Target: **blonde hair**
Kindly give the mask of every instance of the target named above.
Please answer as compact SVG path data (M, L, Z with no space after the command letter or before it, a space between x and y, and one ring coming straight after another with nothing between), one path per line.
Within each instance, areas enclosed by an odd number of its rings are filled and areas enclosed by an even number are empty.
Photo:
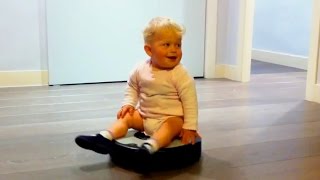
M175 31L178 35L182 36L185 32L185 28L184 27L173 20L169 18L163 17L156 17L152 19L151 20L145 28L143 32L144 40L145 44L148 44L152 42L154 37L155 33L159 32L160 30L167 29Z

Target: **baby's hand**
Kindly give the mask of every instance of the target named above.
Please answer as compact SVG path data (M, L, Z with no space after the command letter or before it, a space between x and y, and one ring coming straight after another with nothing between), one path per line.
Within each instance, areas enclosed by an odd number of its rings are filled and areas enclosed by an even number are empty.
M181 140L183 144L195 144L195 141L197 137L201 137L200 136L195 130L192 130L182 129L180 134L179 137L181 137Z
M123 105L119 111L118 111L117 115L117 119L124 118L127 113L128 113L132 116L134 112L135 108L133 106L129 105L124 105L124 107Z

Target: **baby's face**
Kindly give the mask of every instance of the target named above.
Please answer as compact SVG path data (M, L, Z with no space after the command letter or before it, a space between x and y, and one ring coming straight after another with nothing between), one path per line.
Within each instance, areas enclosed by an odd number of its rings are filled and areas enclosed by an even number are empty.
M150 54L152 66L156 69L171 69L173 68L180 63L182 56L181 43L182 39L181 35L177 34L174 30L162 30L156 33L153 39L153 41L150 45L146 45L150 47Z

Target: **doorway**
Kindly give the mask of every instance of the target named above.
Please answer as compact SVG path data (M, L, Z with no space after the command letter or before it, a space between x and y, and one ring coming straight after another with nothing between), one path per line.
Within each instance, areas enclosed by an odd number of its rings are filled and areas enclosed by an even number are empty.
M251 75L259 73L259 74L266 73L277 73L304 72L306 74L308 59L307 57L309 52L311 23L312 7L312 0L305 1L305 2L297 0L289 0L282 1L272 0L270 1L256 1L254 5L252 54L251 71ZM286 12L282 9L286 7Z
M319 58L318 52L319 50L319 28L320 14L319 16L320 8L320 2L316 0L313 0L312 28L311 33L310 54L308 61L307 75L306 96L306 100L320 102L319 93L320 95L320 89L317 83L317 70ZM240 20L241 23L239 29L241 30L242 42L243 46L239 47L241 52L247 56L240 56L238 60L241 67L241 71L243 75L240 80L244 82L250 80L251 68L251 58L252 44L253 30L254 5L255 1L253 0L249 0L245 1L241 1L240 10L241 13Z

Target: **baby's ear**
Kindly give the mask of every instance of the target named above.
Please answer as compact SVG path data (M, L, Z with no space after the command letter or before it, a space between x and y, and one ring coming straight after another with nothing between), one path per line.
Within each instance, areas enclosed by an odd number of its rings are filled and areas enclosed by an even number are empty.
M144 44L144 49L146 53L147 54L151 57L152 56L151 47L150 45L146 44L145 46Z

